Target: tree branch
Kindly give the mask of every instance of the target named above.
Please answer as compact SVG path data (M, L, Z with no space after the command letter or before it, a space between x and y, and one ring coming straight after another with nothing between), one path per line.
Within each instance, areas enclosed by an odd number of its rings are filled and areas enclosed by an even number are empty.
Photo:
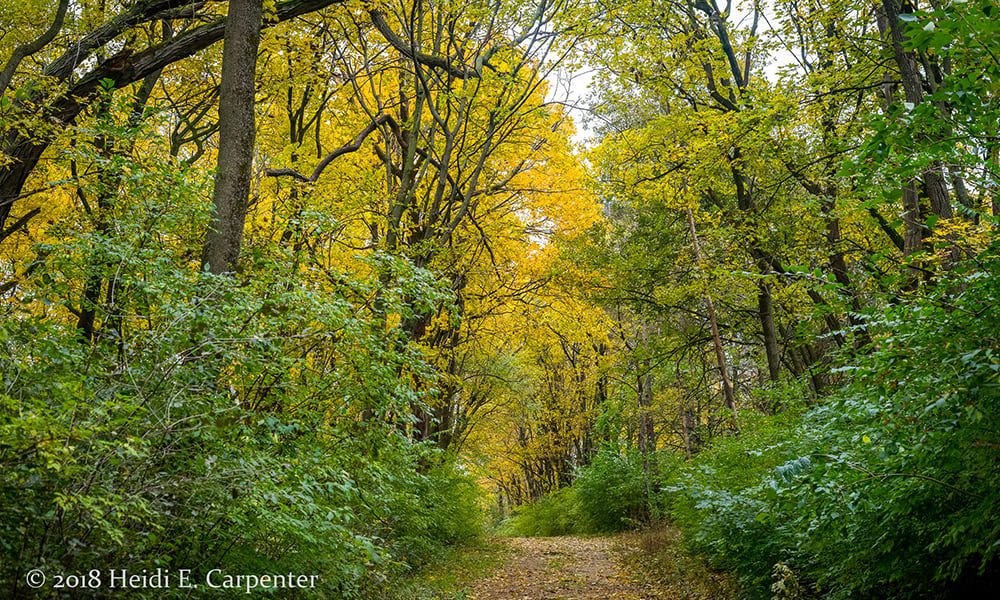
M307 177L296 170L291 168L271 169L265 170L264 175L270 177L290 176L299 181L307 183L315 183L324 170L337 158L345 154L358 151L367 137L383 124L388 123L394 131L398 131L399 127L390 115L382 114L373 121L360 132L353 141L340 147L329 154L317 165L311 176Z
M23 227L35 216L41 212L40 208L36 207L23 216L11 226L3 230L0 234L0 244L8 237L16 232Z
M120 56L118 60L108 60L96 67L55 98L47 98L39 92L32 102L21 105L22 112L31 113L37 107L45 107L39 118L57 125L68 125L86 108L88 101L100 87L108 83L117 90L141 80L167 66L197 53L224 38L225 18L200 26L141 52ZM65 81L92 52L112 40L130 27L159 18L165 11L179 8L177 0L151 0L136 5L126 13L115 18L86 36L44 70L44 75ZM0 170L0 228L4 225L13 204L44 151L52 143L55 134L34 135L13 129L5 138L4 146L10 159ZM276 20L267 20L261 27L267 27L345 1L341 0L289 0L276 5ZM188 1L185 5L199 4Z
M461 68L456 67L452 62L444 57L425 54L418 51L391 28L381 11L374 9L369 9L369 14L376 29L390 44L396 50L408 58L426 66L440 69L459 79L465 79L471 77L478 77L479 73L475 69L468 66Z
M19 65L25 58L38 52L51 42L62 28L68 5L68 0L60 0L53 22L48 29L37 38L31 42L20 45L13 52L0 76L0 95L5 92Z

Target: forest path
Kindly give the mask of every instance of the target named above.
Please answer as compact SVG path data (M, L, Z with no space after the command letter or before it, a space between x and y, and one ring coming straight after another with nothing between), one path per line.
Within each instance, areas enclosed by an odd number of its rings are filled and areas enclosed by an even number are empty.
M489 578L480 580L473 584L470 597L476 600L657 600L680 597L661 590L651 582L644 582L629 572L619 556L626 541L620 537L566 537L545 538L509 538L512 554L500 571Z

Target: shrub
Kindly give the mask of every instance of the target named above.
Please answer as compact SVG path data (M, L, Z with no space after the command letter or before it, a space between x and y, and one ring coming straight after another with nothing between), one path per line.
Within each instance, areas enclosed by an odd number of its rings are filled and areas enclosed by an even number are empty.
M516 508L515 514L502 524L499 530L500 535L529 537L542 536L541 537L593 533L595 527L589 520L589 514L583 510L578 498L576 489L572 486L555 491L537 500L534 503Z
M428 558L439 546L473 536L477 517L473 483L449 466L428 468L427 453L396 423L422 401L411 382L435 380L422 354L364 308L370 305L371 284L345 276L332 283L327 271L299 265L291 270L278 249L250 248L239 276L215 277L192 265L208 215L198 190L176 183L188 180L168 167L160 175L141 168L121 206L114 207L108 232L77 231L70 222L38 248L38 260L26 274L19 303L6 302L0 311L0 594L15 598L28 597L23 575L35 567L51 573L85 572L91 569L194 569L193 581L213 567L231 573L292 573L320 575L323 587L310 592L315 597L358 597L370 583ZM380 289L385 306L442 302L445 296L430 274L401 259L377 255L369 264ZM83 336L75 324L83 283L91 278L116 287L101 304L93 335ZM130 597L180 597L183 588L126 591Z
M444 460L423 471L415 472L405 463L397 474L405 479L396 481L385 481L378 514L373 513L372 522L383 526L376 528L375 533L391 539L392 558L406 564L408 568L418 567L440 558L449 547L469 543L483 533L484 516L481 507L481 490L475 480L467 473L463 473L453 460Z
M589 465L578 470L573 485L576 499L589 524L597 531L605 532L620 531L634 527L648 520L653 511L651 491L657 486L655 481L646 482L649 478L644 469L642 455L632 448L624 453L612 448L603 448ZM652 472L656 470L655 457L650 457Z

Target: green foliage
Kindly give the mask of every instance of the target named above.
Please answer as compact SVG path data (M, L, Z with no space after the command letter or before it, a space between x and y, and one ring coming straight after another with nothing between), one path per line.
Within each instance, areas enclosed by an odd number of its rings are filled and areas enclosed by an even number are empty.
M534 503L516 508L513 515L500 526L499 533L506 536L532 537L537 536L543 537L591 533L595 531L594 526L589 520L590 515L584 510L577 496L577 490L572 486L560 489L535 501Z
M786 563L805 587L824 598L878 598L970 597L983 594L1000 580L1000 528L996 520L1000 504L995 422L1000 418L1000 356L996 347L1000 334L1000 265L995 248L920 298L891 308L869 320L878 330L877 347L870 354L858 356L842 368L854 378L824 405L807 412L798 425L785 432L786 443L773 444L759 433L717 443L673 487L673 509L695 543L726 566L738 570L749 594L765 599L774 564Z
M33 569L66 574L102 569L193 571L192 581L202 581L208 569L247 574L288 573L320 576L312 597L359 597L379 581L439 554L443 546L475 537L479 520L474 483L443 458L430 454L408 435L405 418L423 399L411 381L435 379L422 355L368 308L373 283L341 276L332 284L326 272L290 268L277 248L251 249L240 277L218 277L200 272L192 262L206 218L198 180L161 163L121 178L123 204L108 208L108 227L94 233L66 225L39 250L20 304L6 304L0 326L0 590L12 598L26 596L24 574ZM375 257L373 278L390 271L393 283L379 283L387 306L406 296L417 306L441 303L446 296L432 275L399 259ZM178 587L126 591L122 597L167 598L186 594ZM81 282L102 281L108 291L87 305L81 301ZM85 308L94 309L96 322L91 340L75 324ZM300 596L300 591L277 590L275 597Z
M413 473L411 468L404 468L398 474L402 480L392 482L380 497L382 499L377 522L385 528L379 535L392 536L392 557L411 567L418 567L441 559L446 548L471 543L481 535L484 518L481 508L481 491L474 479L462 471L450 460L422 472Z
M639 526L658 512L655 506L655 498L646 492L646 477L641 454L633 448L622 452L607 446L601 450L588 465L577 469L573 484L540 498L533 503L515 509L515 514L500 525L499 530L502 535L519 536L550 536L612 532L622 531ZM655 473L655 457L650 457L651 465ZM650 482L652 490L656 482Z
M597 454L589 465L578 470L573 486L580 509L594 530L602 532L621 531L634 527L648 520L652 511L646 485L648 478L644 470L642 455L635 449L630 449L623 453L607 446ZM650 456L649 461L655 463L655 459Z
M931 5L899 16L907 32L906 48L914 51L923 63L934 70L938 79L920 104L905 102L895 104L883 115L875 115L870 119L871 135L864 140L859 158L844 165L842 174L857 175L860 186L883 185L883 180L876 175L887 172L891 177L904 181L936 163L948 165L949 171L965 178L970 189L978 187L993 188L999 171L995 144L1000 118L996 102L1000 61L992 49L1000 40L1000 26L997 19L998 10L995 2L984 0ZM974 205L957 207L962 214L969 215L974 211L989 219L989 211ZM894 192L872 187L872 191L890 201Z
M755 590L768 589L771 566L777 561L774 542L769 537L767 524L755 517L763 509L755 497L743 495L743 490L752 487L786 461L795 445L788 432L797 427L801 418L801 412L790 410L774 415L744 412L741 434L733 437L717 438L690 463L676 466L668 475L663 494L665 509L670 518L685 531L687 543L694 549L706 553L716 561L716 566L739 573L745 588L752 595ZM772 396L786 398L790 390L799 389L794 381L772 391Z

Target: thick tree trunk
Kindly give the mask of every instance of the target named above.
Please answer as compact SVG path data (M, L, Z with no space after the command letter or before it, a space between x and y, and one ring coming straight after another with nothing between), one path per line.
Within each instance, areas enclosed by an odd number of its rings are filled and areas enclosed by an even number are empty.
M909 182L904 185L902 198L904 227L904 245L903 252L904 256L909 256L917 252L922 248L923 238L923 226L916 182Z
M235 270L238 264L251 182L255 134L255 76L262 15L262 0L235 0L229 3L229 13L226 22L219 104L219 140L218 163L213 195L213 212L203 249L202 263L213 273L219 274Z

